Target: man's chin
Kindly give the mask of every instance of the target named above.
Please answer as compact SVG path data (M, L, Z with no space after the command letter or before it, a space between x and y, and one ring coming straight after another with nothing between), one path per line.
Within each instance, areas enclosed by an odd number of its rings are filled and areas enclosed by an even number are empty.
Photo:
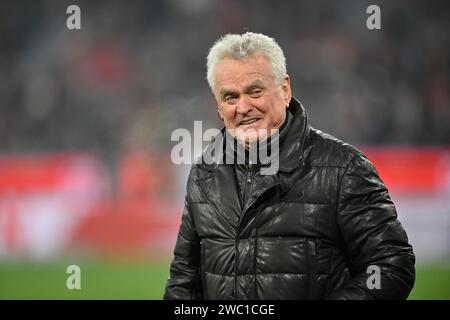
M236 136L236 139L247 147L251 147L253 145L257 145L258 143L267 139L267 135L248 135L244 136Z
M253 129L243 130L239 128L235 130L235 137L239 140L244 143L249 144L266 139L268 135L267 129Z

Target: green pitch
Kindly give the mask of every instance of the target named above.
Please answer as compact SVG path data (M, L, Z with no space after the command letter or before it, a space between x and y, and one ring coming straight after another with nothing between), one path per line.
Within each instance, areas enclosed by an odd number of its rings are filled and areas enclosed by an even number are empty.
M66 281L69 276L66 272L66 267L72 263L48 263L36 264L0 263L0 299L162 299L165 283L168 276L168 262L143 261L132 263L104 262L100 263L88 262L78 264L81 270L81 289L67 290ZM450 299L450 267L443 265L434 265L430 266L418 266L415 286L409 299Z
M135 263L95 263L91 262L77 263L81 270L81 289L68 290L66 284L67 280L70 275L66 273L67 266L73 263L31 264L0 264L0 299L162 299L165 283L168 276L168 263L150 262Z

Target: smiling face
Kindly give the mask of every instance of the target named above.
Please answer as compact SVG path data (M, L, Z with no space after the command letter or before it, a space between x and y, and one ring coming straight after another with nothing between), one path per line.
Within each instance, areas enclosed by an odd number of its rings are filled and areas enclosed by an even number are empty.
M217 102L220 115L231 134L246 144L253 141L263 139L271 134L271 129L278 129L284 122L287 108L291 99L290 77L286 75L281 85L276 82L270 63L264 55L258 53L243 60L239 60L228 58L221 60L216 67L214 92Z

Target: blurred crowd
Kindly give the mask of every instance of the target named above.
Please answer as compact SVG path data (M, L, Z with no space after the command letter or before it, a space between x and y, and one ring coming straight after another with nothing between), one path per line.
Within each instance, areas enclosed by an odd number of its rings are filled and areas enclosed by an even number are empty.
M77 1L81 9L81 30L66 29L67 6L75 1L19 1L2 2L0 15L0 153L47 152L66 150L78 150L98 153L113 169L121 153L135 149L166 153L174 146L169 134L178 127L193 130L193 120L204 120L203 128L220 127L213 98L205 80L205 59L209 48L218 37L226 33L261 32L274 37L285 51L294 94L307 108L313 125L353 144L444 145L450 144L450 92L449 88L450 6L447 1L303 1L227 1L223 0ZM381 7L381 30L369 30L366 26L366 9L372 3Z

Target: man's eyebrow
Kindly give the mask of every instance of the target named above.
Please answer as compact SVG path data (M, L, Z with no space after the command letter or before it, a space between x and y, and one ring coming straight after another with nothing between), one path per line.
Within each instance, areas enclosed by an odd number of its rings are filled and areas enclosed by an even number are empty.
M244 92L249 92L256 88L265 88L266 86L263 81L262 81L258 79L253 82L245 87Z
M219 94L221 98L225 98L224 97L231 94L231 95L235 95L239 94L235 91L231 89L223 88L221 88Z

